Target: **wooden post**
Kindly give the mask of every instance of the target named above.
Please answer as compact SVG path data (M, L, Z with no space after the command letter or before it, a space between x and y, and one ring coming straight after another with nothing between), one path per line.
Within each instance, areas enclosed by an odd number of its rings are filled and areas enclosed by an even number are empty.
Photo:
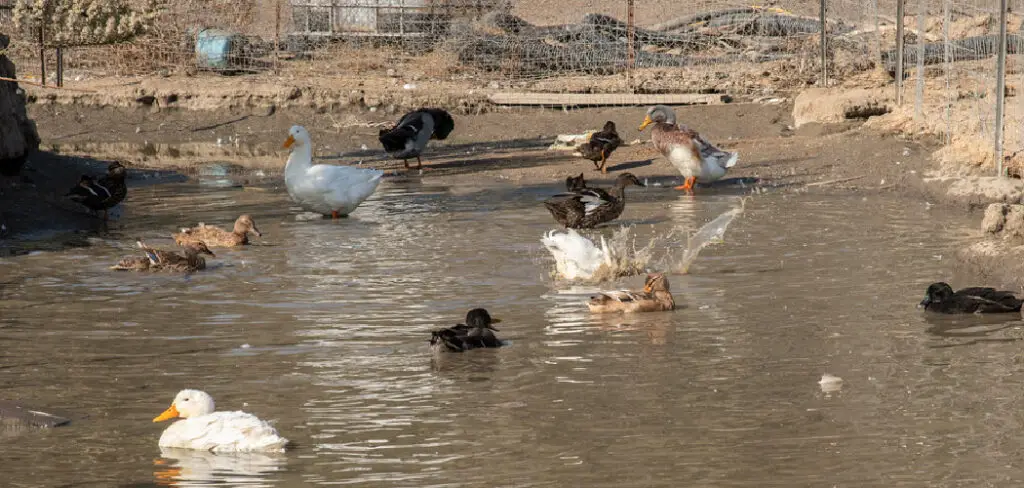
M626 78L626 93L633 93L632 73L635 67L635 45L634 41L635 33L635 15L634 17L635 4L635 0L627 0L627 55Z
M904 0L897 0L897 14L896 44L895 77L896 99L897 105L902 105L903 93L904 53Z
M998 50L996 65L996 91L995 150L997 173L1000 178L1004 176L1003 165L1004 149L1003 145L1004 129L1005 80L1005 66L1007 50L1007 0L1000 0Z
M45 53L44 34L44 30L41 24L38 31L38 39L39 49L41 81L42 86L46 87L46 72Z
M820 29L821 83L822 87L828 87L828 82L827 48L827 24L826 20L827 4L827 0L820 0L820 4L819 8L820 12Z

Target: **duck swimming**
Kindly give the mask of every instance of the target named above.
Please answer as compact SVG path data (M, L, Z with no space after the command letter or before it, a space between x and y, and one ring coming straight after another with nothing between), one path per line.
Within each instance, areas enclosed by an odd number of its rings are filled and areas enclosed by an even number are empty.
M170 407L152 421L159 422L178 418L182 419L169 426L162 434L157 445L161 447L193 449L218 453L239 452L283 452L290 440L280 436L274 427L251 414L241 411L215 412L215 405L211 396L203 391L191 389L183 389L176 395Z
M491 325L502 321L490 316L486 309L478 308L469 311L466 316L466 323L443 329L432 331L432 336L430 340L430 348L436 352L461 352L478 348L497 348L503 345L502 341L495 336L493 332L498 330Z
M985 313L1007 313L1020 312L1024 301L1016 297L1013 292L1001 291L988 287L974 287L964 288L954 292L951 286L943 282L938 282L930 285L927 290L925 298L918 304L918 308L922 308L928 311L947 314Z
M205 254L215 257L214 253L201 241L185 243L182 247L184 248L184 255L178 254L174 252L155 249L149 246L139 239L136 245L143 250L145 257L128 257L123 259L110 269L125 271L158 271L181 272L189 273L206 269L206 261L200 254Z
M409 168L408 158L416 158L418 163L417 169L422 169L422 162L420 157L430 139L445 140L454 129L454 121L450 114L444 110L435 108L421 108L404 115L395 126L389 129L380 129L379 134L379 140L387 153L394 158L403 160L405 168Z
M664 311L674 310L676 304L670 291L668 281L664 274L660 273L647 274L644 288L642 292L619 290L621 291L606 291L590 298L588 307L592 313L614 313L619 312L626 313Z
M614 187L607 191L597 188L586 188L556 195L544 201L544 204L556 221L568 228L576 229L589 228L618 218L624 210L625 204L625 187L629 185L644 186L633 174L627 172L619 175L616 180Z
M623 142L617 133L614 121L607 121L601 131L591 134L588 140L577 148L583 158L590 160L594 163L595 170L600 170L603 174L607 174L606 162L611 153L620 146Z
M97 213L102 212L104 221L108 220L108 210L123 201L127 195L126 178L126 170L120 162L115 161L108 164L107 175L97 180L88 175L81 175L78 184L70 189L65 196Z
M735 165L738 159L738 153L723 151L709 142L694 130L676 124L676 117L672 109L662 104L650 108L639 130L643 131L648 125L652 125L651 140L655 147L685 178L684 185L676 186L676 190L692 191L697 180L708 183L721 179L731 167Z
M307 210L336 218L347 216L376 190L384 173L380 170L336 165L312 164L312 147L310 135L304 127L296 125L291 128L283 147L291 150L285 169L285 185L290 196L294 201Z
M248 236L250 232L258 236L262 236L251 216L247 215L241 215L236 220L232 231L228 231L216 226L212 226L201 223L192 228L183 228L180 233L173 234L173 238L178 245L182 245L186 243L202 241L209 247L232 247L249 244Z
M568 192L573 192L587 188L586 183L584 179L583 173L580 173L579 176L570 176L566 178L566 188Z

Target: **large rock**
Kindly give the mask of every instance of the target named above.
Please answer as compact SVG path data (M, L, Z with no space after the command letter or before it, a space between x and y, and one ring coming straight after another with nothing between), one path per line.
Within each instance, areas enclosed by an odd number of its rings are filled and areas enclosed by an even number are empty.
M18 174L28 154L38 148L40 141L35 124L27 116L24 93L15 82L0 81L0 174L11 176ZM16 78L16 72L14 64L5 55L0 54L0 76L10 78ZM9 37L0 33L0 52L9 46Z

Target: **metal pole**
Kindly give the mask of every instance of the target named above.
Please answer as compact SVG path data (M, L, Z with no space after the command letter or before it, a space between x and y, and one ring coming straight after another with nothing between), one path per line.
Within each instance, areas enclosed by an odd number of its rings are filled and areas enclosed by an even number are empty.
M820 0L820 32L821 66L821 83L822 87L828 87L827 53L827 39L826 20L827 0Z
M635 25L634 10L635 4L634 0L627 0L627 56L626 77L627 93L633 93L632 76L632 72L635 67L635 45L634 47Z
M896 44L895 77L896 99L897 105L902 105L902 91L904 67L904 0L897 0L897 17Z
M56 47L56 61L57 65L56 70L56 82L58 87L63 87L63 51L62 47Z
M927 6L927 0L918 0L917 24L916 51L917 56L916 63L915 109L914 116L915 120L920 120L923 115L923 102L925 86L924 59L925 61L925 43L924 34L926 26L925 19L928 13Z
M274 64L274 71L275 75L279 75L280 40L281 20L281 0L277 0L275 3L275 27L274 50L274 56L273 60Z
M38 32L39 53L40 61L41 84L45 87L46 85L46 70L45 55L44 34L44 30L42 25L40 25Z
M996 87L995 144L995 154L998 177L1003 177L1003 156L1004 152L1003 143L1004 110L1005 96L1005 66L1007 50L1007 0L1000 0L998 51L996 66L996 76L997 80Z

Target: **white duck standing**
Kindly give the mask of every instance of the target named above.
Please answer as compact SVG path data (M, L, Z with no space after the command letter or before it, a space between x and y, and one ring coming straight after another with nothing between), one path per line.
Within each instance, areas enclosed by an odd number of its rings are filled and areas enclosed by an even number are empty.
M685 178L684 185L676 186L675 190L684 190L692 193L695 182L710 183L722 178L730 167L735 165L738 159L738 153L723 151L715 146L694 130L684 126L677 125L674 111L667 106L658 105L650 108L639 130L643 131L648 125L653 125L651 140L654 145Z
M310 135L304 127L296 125L291 128L283 147L291 149L285 170L285 183L289 194L293 200L307 210L338 218L349 214L375 191L380 182L384 172L379 170L334 165L312 164L312 147Z
M242 411L222 412L215 412L215 405L211 396L203 391L191 389L186 389L179 392L169 408L152 421L159 422L176 418L184 419L174 423L164 431L159 440L159 447L192 449L216 452L283 452L289 441L279 435L275 428L251 414Z

